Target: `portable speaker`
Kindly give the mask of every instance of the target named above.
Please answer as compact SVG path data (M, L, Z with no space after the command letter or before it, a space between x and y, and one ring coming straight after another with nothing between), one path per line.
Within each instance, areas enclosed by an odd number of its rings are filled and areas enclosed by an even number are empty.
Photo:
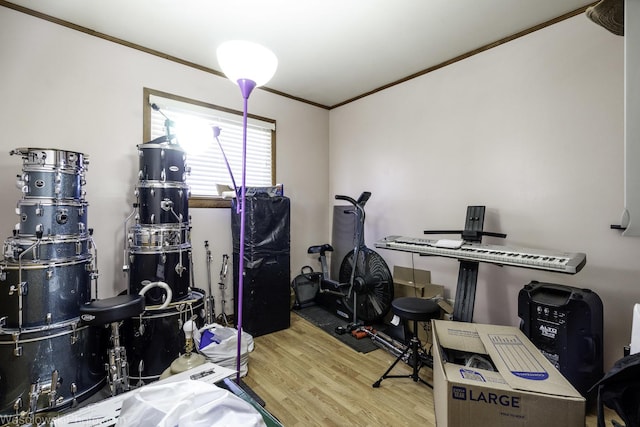
M521 320L520 328L531 341L583 396L587 397L588 389L603 377L603 308L600 296L588 289L583 289L562 285L532 281L520 290L518 298L518 315Z

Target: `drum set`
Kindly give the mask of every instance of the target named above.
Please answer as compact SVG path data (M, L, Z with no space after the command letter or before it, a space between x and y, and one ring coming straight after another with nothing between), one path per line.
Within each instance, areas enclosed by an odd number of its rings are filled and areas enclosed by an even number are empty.
M194 287L190 235L186 155L180 146L167 141L138 144L139 168L133 211L124 222L124 270L128 278L128 288L117 297L97 300L97 252L87 220L88 208L83 188L89 159L86 154L55 149L19 148L11 151L11 155L21 155L23 163L17 183L23 194L15 209L20 220L4 243L4 258L0 263L0 416L27 416L66 409L98 392L108 382L114 395L120 386L128 390L130 378L139 386L158 379L185 348L184 324L192 319L198 327L202 327L212 306L204 291Z
M122 327L123 342L128 352L131 379L137 379L139 384L158 379L175 358L184 350L185 338L182 328L186 321L193 319L198 327L202 327L206 318L205 292L193 286L193 268L190 235L191 224L188 210L189 188L185 181L189 170L186 164L186 155L182 148L170 141L154 142L138 145L139 163L138 182L134 192L136 199L133 210L125 222L126 241L125 256L127 263L124 268L129 277L129 293L134 294L140 293L145 295L145 311L141 315L125 320ZM136 221L133 225L129 225L132 218Z
M80 307L91 299L91 285L93 281L97 290L96 248L92 238L92 230L87 227L88 204L85 200L85 172L89 163L88 157L81 153L69 151L33 148L19 148L11 151L11 155L21 155L23 162L22 174L18 175L17 184L23 193L15 211L20 218L13 231L13 235L4 241L4 260L0 262L0 414L34 413L43 410L50 411L70 405L89 396L104 385L104 329L84 325L80 319Z

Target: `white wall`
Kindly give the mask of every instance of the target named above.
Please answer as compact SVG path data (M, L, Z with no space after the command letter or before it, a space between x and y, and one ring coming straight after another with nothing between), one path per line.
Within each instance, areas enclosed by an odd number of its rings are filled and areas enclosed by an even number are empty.
M640 239L622 237L608 225L618 222L623 204L623 39L610 34L581 15L330 112L258 90L250 97L250 112L277 120L277 177L292 200L292 275L303 265L315 262L306 253L307 246L329 240L329 221L335 194L359 195L364 189L374 193L367 205L367 244L392 233L419 237L424 229L462 228L467 205L487 205L486 230L508 233L505 243L558 250L587 252L587 267L573 276L481 264L474 321L517 325L517 294L523 285L533 280L590 288L604 300L606 366L613 364L629 341L632 304L640 300ZM90 223L99 250L100 296L110 296L126 288L123 272L123 221L131 210L137 170L137 144L142 142L142 87L148 87L240 110L242 106L238 89L227 80L0 7L0 115L2 127L0 166L0 222L7 238L18 219L14 211L21 194L13 185L22 161L8 152L16 147L44 147L80 151L91 157L86 186ZM192 209L192 238L196 286L207 287L203 240L209 240L213 254L212 272L215 285L222 253L231 253L229 209ZM456 261L421 257L381 250L388 263L430 269L434 282L446 285L448 297L454 297L458 267Z
M630 337L632 305L640 300L640 239L623 237L609 226L619 221L623 205L623 38L612 35L583 16L578 16L436 71L331 111L330 193L358 194L366 188L374 193L367 206L367 244L390 234L421 237L423 230L463 229L467 205L486 205L485 230L507 233L507 240L485 238L484 243L499 243L587 254L587 265L576 276L484 264L480 264L474 322L518 325L517 300L519 290L532 280L589 288L603 299L605 324L605 368L619 358ZM448 297L454 297L459 263L453 260L417 256L380 249L389 265L414 266L432 271L432 282L445 285Z
M242 111L240 90L226 79L187 67L4 8L0 8L0 119L2 127L0 166L0 198L4 201L0 209L0 221L6 237L11 236L13 226L19 221L14 209L22 194L14 185L16 174L21 173L22 161L19 156L9 156L9 150L20 147L40 147L82 152L90 156L86 188L89 205L89 226L93 228L98 251L100 297L112 296L128 287L122 270L123 258L124 220L132 210L138 167L138 152L136 145L142 143L143 86ZM291 263L293 271L308 262L307 245L326 240L328 229L326 202L328 195L328 111L256 89L249 100L250 113L274 119L277 123L277 181L283 183L292 202ZM215 291L223 253L232 254L229 209L191 209L193 231L191 235L196 287L207 289L204 241L209 240L213 255L212 276Z

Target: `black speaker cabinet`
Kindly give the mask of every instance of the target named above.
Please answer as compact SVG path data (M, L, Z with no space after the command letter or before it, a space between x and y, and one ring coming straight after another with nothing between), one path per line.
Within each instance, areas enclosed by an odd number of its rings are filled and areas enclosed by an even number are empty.
M245 268L245 273L243 285L243 321L242 325L243 329L254 337L290 328L290 307L291 301L290 278L290 258L289 254L264 258L252 268ZM234 295L238 302L238 282L239 254L233 253L234 277Z
M603 308L601 298L592 291L563 285L532 281L520 290L518 298L518 315L521 320L520 328L531 341L582 395L586 397L591 386L603 377Z
M244 249L245 253L243 289L242 323L243 329L255 337L288 328L290 324L290 306L291 302L290 273L290 200L283 196L274 196L259 193L246 199L246 205ZM233 201L231 218L233 245L234 297L239 301L239 284L240 216L236 211L236 200Z

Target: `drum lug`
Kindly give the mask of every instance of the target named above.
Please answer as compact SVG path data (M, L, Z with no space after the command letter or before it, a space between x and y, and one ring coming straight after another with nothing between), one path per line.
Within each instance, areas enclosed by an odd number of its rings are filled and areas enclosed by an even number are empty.
M76 344L77 340L78 340L77 333L77 324L75 323L73 324L72 325L71 343L72 345Z
M51 324L52 320L52 316L51 313L47 313L46 318L46 322L47 324Z
M22 355L22 347L18 345L20 334L19 332L13 332L12 334L12 338L14 342L15 347L13 351L13 355L17 357L23 356Z
M44 212L43 208L41 203L38 203L36 208L35 210L35 214L38 216L43 216Z
M161 181L165 181L166 180L166 176L164 168L161 173Z
M151 224L155 224L155 214L151 214L150 219Z
M175 270L177 274L181 277L183 272L187 269L180 263L176 265Z
M16 414L17 416L21 410L23 405L22 398L20 397L18 397L15 401L13 405L13 408Z
M13 295L14 293L18 292L18 295L23 295L21 296L27 295L28 289L28 285L26 281L22 282L18 285L11 285L9 289L9 295Z
M2 316L4 317L0 317L0 330L2 330L6 324L7 316Z
M50 268L48 268L46 272L46 279L49 280L53 277L53 270Z
M83 234L85 232L86 228L85 224L81 222L79 222L78 225L78 229L81 234Z
M153 187L150 189L150 193L151 197L155 197L155 189ZM163 179L164 181L164 178Z
M82 252L82 242L80 241L76 241L75 246L76 250L75 248L76 255L80 255Z
M72 400L71 407L74 408L77 406L77 401L76 396L77 390L77 386L75 382L72 382L70 386L70 391L72 396Z

